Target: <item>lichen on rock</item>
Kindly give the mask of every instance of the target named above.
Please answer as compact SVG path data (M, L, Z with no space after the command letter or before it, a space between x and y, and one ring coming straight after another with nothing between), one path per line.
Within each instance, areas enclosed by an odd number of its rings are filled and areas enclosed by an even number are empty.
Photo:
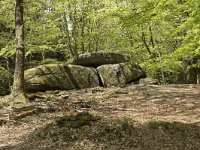
M146 77L146 73L144 71L140 66L133 63L118 63L120 64L115 64L103 65L97 68L98 72L102 82L105 87L109 86L113 86L126 84L132 82L133 82L142 78Z
M29 91L37 91L56 90L65 90L78 89L94 87L99 86L99 82L97 72L94 68L73 65L61 64L49 64L47 65L42 65L38 67L26 70L25 72L25 76L26 90Z
M79 65L83 66L92 67L96 68L96 67L106 64L115 64L127 62L129 61L129 58L126 56L122 54L114 52L91 52L93 53L88 53L82 54L77 57L73 58L70 63L75 65Z

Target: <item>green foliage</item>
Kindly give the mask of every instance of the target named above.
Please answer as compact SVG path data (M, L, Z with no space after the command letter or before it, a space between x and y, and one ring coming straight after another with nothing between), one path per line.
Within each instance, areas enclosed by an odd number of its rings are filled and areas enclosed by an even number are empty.
M8 0L3 0L5 1L0 1L0 35L1 33L0 40L0 56L4 56L7 57L13 55L14 53L13 44L14 46L14 31L15 27L14 18L14 7L13 2L12 2Z
M10 90L9 84L10 80L9 82L11 75L7 70L0 66L0 95L5 95L9 93L9 88Z
M189 75L193 74L194 79L200 72L192 73L189 68L193 67L198 71L200 62L195 60L200 56L200 11L200 4L198 0L183 1L171 0L154 0L150 1L142 0L129 0L125 1L115 0L104 0L100 1L94 0L60 0L56 1L52 0L48 1L44 0L36 0L34 1L25 1L25 31L26 63L27 68L46 63L54 63L58 61L65 61L70 57L82 53L96 51L114 51L121 52L131 57L131 61L141 64L146 70L148 75L159 79L161 83L179 83L180 76L188 76L184 82L190 83ZM14 3L8 0L0 1L0 56L5 58L14 56L15 52L14 17ZM184 61L190 62L186 66L182 66Z

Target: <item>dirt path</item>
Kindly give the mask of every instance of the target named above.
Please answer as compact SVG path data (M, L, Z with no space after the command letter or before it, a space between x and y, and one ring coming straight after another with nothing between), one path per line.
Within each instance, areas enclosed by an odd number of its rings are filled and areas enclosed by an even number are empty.
M200 125L200 88L196 86L189 85L184 87L170 86L160 86L140 87L130 86L126 88L118 89L113 89L113 92L107 94L107 95L103 92L101 96L95 97L103 107L103 110L107 108L113 111L108 113L114 117L119 116L119 117L124 116L129 117L140 122L140 123L145 122L152 120L177 121L185 123L195 123ZM102 96L102 98L97 98Z
M38 131L48 125L55 122L55 119L66 114L81 112L86 111L95 115L102 116L104 119L129 118L140 124L140 125L145 124L151 121L163 121L174 122L174 121L186 124L191 124L200 127L200 87L196 85L152 85L148 86L134 85L130 85L125 87L102 88L100 87L91 89L76 91L65 91L49 92L45 93L46 98L44 99L36 98L37 103L42 104L47 102L48 104L54 105L55 110L54 112L34 113L29 116L21 118L17 120L11 120L0 127L0 149L11 149L14 145L15 149L23 149L18 146L25 141L30 139L30 135ZM43 93L36 93L42 97ZM3 112L3 108L1 108L0 112ZM48 103L52 101L55 103ZM44 143L49 141L43 141ZM43 149L41 147L37 149Z

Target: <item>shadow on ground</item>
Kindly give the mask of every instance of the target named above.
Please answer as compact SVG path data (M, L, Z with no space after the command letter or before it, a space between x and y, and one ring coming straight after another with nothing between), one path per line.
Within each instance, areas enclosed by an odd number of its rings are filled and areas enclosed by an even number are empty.
M3 147L0 148L0 150L66 150L95 150L99 149L104 150L160 150L199 150L200 146L200 127L194 124L184 124L179 122L175 122L153 121L143 124L137 122L128 118L122 118L110 120L107 120L101 117L97 116L87 113L82 112L77 114L71 115L66 115L62 117L57 118L51 123L42 128L38 129L31 133L28 137L24 137L24 141L18 145Z

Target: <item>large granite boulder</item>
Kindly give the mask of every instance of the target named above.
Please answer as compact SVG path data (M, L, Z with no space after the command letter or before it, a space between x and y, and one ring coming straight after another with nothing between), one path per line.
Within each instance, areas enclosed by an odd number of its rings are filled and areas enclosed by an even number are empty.
M112 64L99 66L97 69L98 72L103 85L104 86L106 87L111 86L122 85L136 81L140 79L141 78L145 78L146 76L146 74L143 69L139 66L135 64L131 63L122 63L118 64Z
M95 68L102 65L107 64L116 64L130 61L128 57L123 55L119 53L109 52L91 52L93 53L88 53L82 54L77 57L73 58L70 63L71 64L85 66L89 67L93 67Z
M25 87L27 91L37 91L56 90L65 90L78 89L94 87L99 86L99 79L96 69L87 67L73 65L61 64L50 64L46 65L43 65L35 68L29 69L25 71L25 81L26 87Z

